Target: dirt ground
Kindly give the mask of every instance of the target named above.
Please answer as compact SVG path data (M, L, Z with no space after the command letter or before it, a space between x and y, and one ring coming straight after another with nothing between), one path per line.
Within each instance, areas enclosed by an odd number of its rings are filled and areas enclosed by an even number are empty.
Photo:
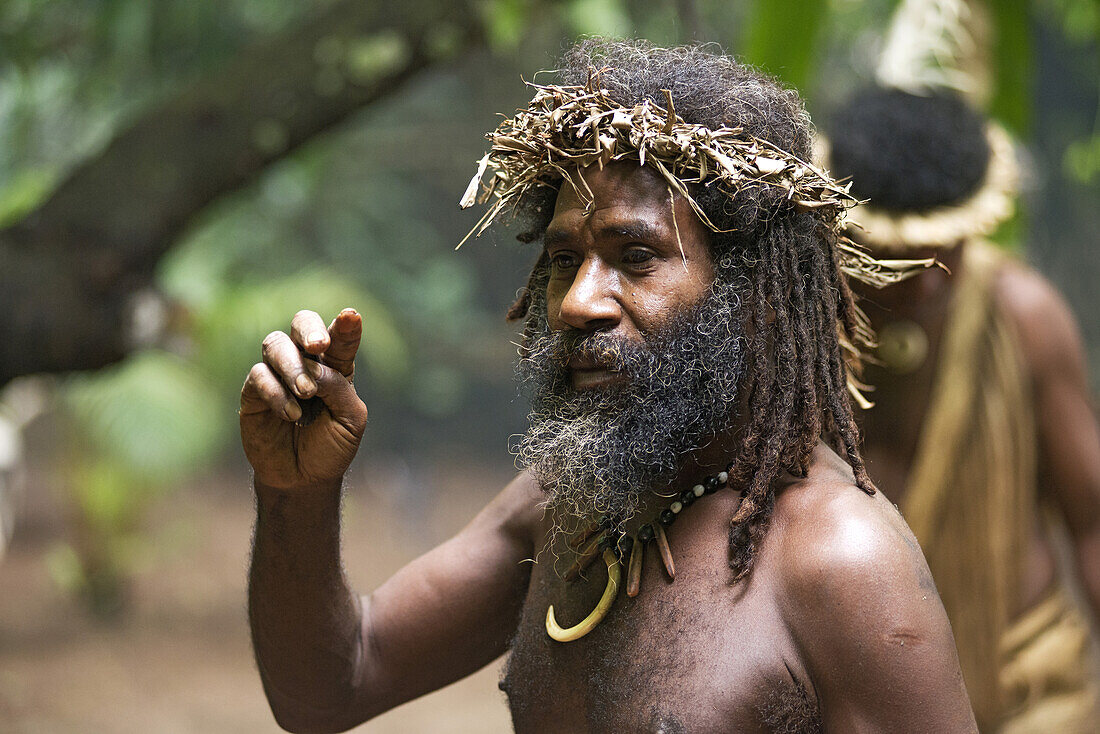
M132 610L113 623L94 622L49 578L47 556L65 536L58 488L47 466L32 466L23 516L0 568L0 731L16 734L260 733L280 731L267 707L251 655L245 616L245 573L253 509L245 468L233 466L187 484L158 505L148 519L152 542L132 590ZM407 561L461 527L506 480L508 475L444 461L412 467L397 460L386 460L384 470L354 470L345 511L345 557L350 577L358 589L369 589ZM484 733L512 731L503 696L496 687L500 661L441 691L405 705L355 730L380 734L401 732Z

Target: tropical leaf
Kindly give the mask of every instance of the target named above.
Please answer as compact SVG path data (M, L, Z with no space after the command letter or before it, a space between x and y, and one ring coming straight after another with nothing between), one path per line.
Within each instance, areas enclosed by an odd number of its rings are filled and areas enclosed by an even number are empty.
M62 389L61 398L77 426L81 437L94 455L119 461L130 474L150 480L154 485L162 486L207 463L226 439L226 424L218 414L216 392L195 366L172 354L157 349L136 354L118 366L74 378ZM127 491L117 476L93 483L100 489L112 484L120 492Z
M160 488L160 481L150 492L151 484L140 477L124 462L110 456L98 455L76 459L71 475L72 494L81 513L82 520L92 532L104 537L119 536L130 530L147 504L146 500Z
M0 188L0 228L6 227L20 220L37 206L51 193L57 179L56 170L41 168L30 168L19 171L6 185Z

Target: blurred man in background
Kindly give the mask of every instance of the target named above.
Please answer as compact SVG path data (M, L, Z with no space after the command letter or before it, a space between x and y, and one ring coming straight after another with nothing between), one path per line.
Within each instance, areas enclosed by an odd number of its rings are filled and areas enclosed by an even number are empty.
M990 732L1095 732L1100 726L1096 713L1096 682L1091 676L1088 625L1059 577L1056 563L1058 540L1068 528L1070 569L1094 612L1100 610L1100 434L1091 408L1081 341L1074 320L1060 297L1042 277L983 238L1012 215L1016 192L1015 156L1006 133L989 124L958 95L944 88L913 93L877 85L850 97L832 121L825 166L837 177L853 177L852 193L870 202L853 210L851 235L881 258L936 258L944 265L882 290L858 288L879 343L862 378L873 387L874 407L861 414L869 472L879 487L898 505L921 544L951 620L968 689L981 729Z

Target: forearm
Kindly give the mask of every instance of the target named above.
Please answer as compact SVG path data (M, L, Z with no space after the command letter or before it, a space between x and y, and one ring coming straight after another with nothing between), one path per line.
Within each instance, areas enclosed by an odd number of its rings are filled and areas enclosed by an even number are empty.
M292 490L273 489L256 482L257 516L249 581L249 617L257 663L272 710L282 726L296 730L339 730L354 725L355 696L362 662L361 612L359 602L347 585L340 560L340 483Z

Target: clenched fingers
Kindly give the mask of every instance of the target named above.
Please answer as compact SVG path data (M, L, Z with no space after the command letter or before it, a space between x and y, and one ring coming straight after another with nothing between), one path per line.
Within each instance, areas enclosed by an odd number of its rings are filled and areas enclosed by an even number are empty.
M305 369L305 365L309 360L304 357L290 336L279 330L269 334L264 340L262 346L262 359L271 369L296 396L302 399L312 397L316 391L316 385Z
M307 369L317 384L317 396L321 398L329 412L335 420L357 436L361 436L366 425L367 417L367 408L358 396L350 381L337 370L317 362L308 362Z
M302 414L300 406L288 389L267 363L260 362L254 365L247 376L241 395L241 413L247 415L269 411L277 416L291 422L298 420Z
M309 310L301 310L294 315L291 324L291 337L296 345L308 353L317 357L329 349L330 345L329 333L325 326L323 321L317 313Z

